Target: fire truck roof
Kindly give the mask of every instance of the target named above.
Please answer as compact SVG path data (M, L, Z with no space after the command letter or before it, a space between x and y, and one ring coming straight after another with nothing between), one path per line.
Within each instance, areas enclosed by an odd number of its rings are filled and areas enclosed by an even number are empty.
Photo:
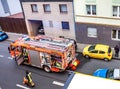
M56 38L44 36L38 36L34 37L24 36L20 38L16 41L18 44L29 44L27 45L38 47L45 48L53 50L65 51L68 47L74 43L73 41L67 39L61 38Z

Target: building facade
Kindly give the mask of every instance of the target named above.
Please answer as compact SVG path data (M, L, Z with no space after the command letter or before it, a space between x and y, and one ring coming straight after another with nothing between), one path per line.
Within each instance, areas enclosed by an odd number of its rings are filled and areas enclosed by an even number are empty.
M75 39L75 24L74 13L73 4L73 0L21 0L21 4L23 9L24 14L27 28L28 30L29 35L31 36L38 35L41 30L44 30L45 34L45 35L49 36L53 36L57 37L62 36L69 38L71 38Z
M13 1L9 0L0 0L0 17L4 17L9 16L15 14L23 12L22 11L21 7L20 2L19 0L11 0Z
M78 43L94 44L99 43L107 44L111 46L120 45L120 0L74 0L75 15L76 29L75 31L76 35L76 39Z

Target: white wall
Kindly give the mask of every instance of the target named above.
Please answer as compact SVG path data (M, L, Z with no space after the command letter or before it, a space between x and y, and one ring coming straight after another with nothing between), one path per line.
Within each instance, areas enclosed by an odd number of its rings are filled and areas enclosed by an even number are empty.
M0 16L3 17L11 15L22 12L21 5L20 6L20 1L18 0L7 0L10 11L10 13L4 13L4 10L2 5L1 0L0 1Z
M112 6L112 0L74 0L75 8L75 14L78 15L86 15L86 4L91 5L96 5L97 15L95 16L102 16L107 17L111 17L112 12L111 14Z
M75 10L75 18L76 22L92 23L103 24L113 25L117 25L118 26L120 22L120 17L114 17L112 16L113 14L112 15L113 11L111 10L113 10L112 6L115 5L120 6L120 0L74 0ZM96 5L96 10L97 14L93 16L90 16L86 14L86 4L92 5Z
M0 1L0 17L9 16L9 13L4 13L3 7L1 1L1 0Z
M74 16L72 4L71 2L24 2L22 3L25 15L26 20L26 24L29 31L28 31L30 35L32 30L32 29L30 25L31 25L28 20L41 20L43 21L43 25L44 25L48 24L45 22L52 21L53 21L53 25L55 26L51 27L44 26L45 34L49 36L56 36L56 37L60 36L64 36L66 37L75 39L75 29ZM66 9L68 9L68 13L66 14L60 14L59 8L59 4L67 4L68 8ZM50 4L51 8L51 13L48 14L44 13L43 6L43 4ZM63 30L61 26L61 21L68 21L69 23L70 29L68 30ZM32 13L31 9L30 4L37 4L38 6L38 12L36 13Z
M22 12L21 5L20 6L20 1L18 0L6 0L8 1L8 5L10 9L11 14L14 14Z

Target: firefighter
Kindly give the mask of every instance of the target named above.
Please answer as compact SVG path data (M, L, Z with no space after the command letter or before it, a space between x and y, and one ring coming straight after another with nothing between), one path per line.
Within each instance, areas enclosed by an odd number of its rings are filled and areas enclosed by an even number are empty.
M26 84L30 86L34 87L34 83L33 83L31 75L31 72L27 71L26 72L26 77L24 77L23 85L24 84Z
M61 66L59 62L57 60L53 59L52 61L52 65L57 67L61 68Z
M61 68L61 64L57 61L56 60L55 65L60 68Z
M23 55L24 62L29 63L29 59L28 52L27 50L24 50Z

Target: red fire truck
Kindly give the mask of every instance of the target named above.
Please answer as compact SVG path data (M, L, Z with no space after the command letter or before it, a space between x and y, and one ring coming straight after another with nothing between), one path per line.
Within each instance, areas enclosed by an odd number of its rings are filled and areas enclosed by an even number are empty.
M51 72L51 71L55 72L59 72L66 71L64 70L71 68L69 69L75 70L78 65L80 62L75 56L75 49L74 42L70 40L62 38L57 38L49 37L41 35L38 36L34 37L32 37L26 36L22 37L15 41L11 43L9 47L8 48L10 55L11 53L12 58L16 61L18 65L23 64L25 64L41 68L45 70L47 72Z

